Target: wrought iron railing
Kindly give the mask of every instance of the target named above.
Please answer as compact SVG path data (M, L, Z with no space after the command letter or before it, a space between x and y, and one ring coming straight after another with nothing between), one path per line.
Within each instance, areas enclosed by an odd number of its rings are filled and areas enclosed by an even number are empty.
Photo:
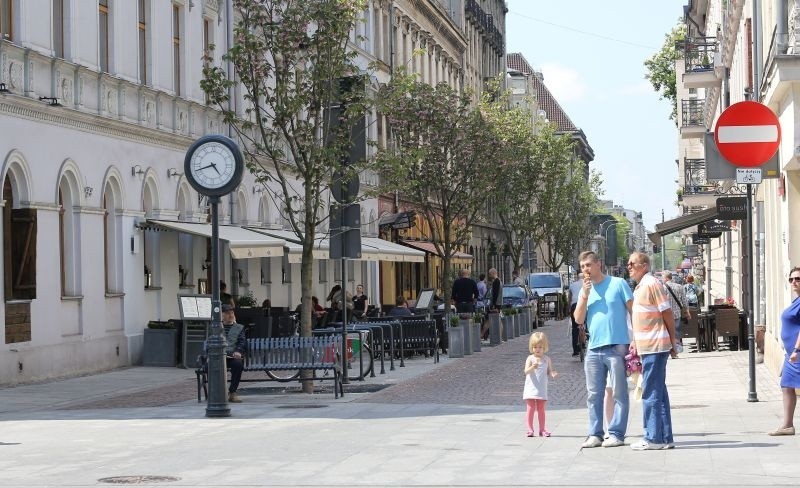
M487 38L491 46L496 50L504 53L504 44L503 37L498 28L495 26L493 16L484 11L476 0L467 0L465 7L467 14L472 16L478 25L484 29Z
M714 66L714 59L718 49L717 39L714 37L697 37L686 39L684 45L685 73L693 72L713 70Z
M682 117L681 126L683 127L698 126L703 126L705 118L705 99L684 99L682 102Z
M704 159L685 159L684 164L684 173L685 177L684 190L684 195L712 194L716 192L717 188L716 184L708 181L706 175L706 163Z

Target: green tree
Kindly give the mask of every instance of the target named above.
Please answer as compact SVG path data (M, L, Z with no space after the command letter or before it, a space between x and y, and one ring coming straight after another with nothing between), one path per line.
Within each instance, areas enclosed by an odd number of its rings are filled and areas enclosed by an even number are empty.
M236 17L232 47L222 58L233 66L232 76L222 67L214 65L209 56L201 85L211 104L223 112L225 121L237 131L249 170L279 207L302 245L301 282L302 297L301 334L311 336L312 251L318 226L327 218L324 209L333 172L342 167L342 156L350 147L350 128L363 119L366 109L363 91L340 93L340 80L359 74L354 62L357 54L349 41L354 27L360 20L366 6L366 0L233 0ZM242 91L245 105L237 110L228 104L237 89ZM335 117L329 107L340 101L346 103L347 110ZM348 174L358 171L363 162L354 160ZM310 392L311 382L304 382L304 390Z
M414 75L399 70L379 92L376 105L386 117L392 136L391 147L378 152L376 159L387 187L396 190L427 223L436 252L444 262L441 272L440 281L445 303L449 303L451 283L450 267L454 253L467 244L470 237L472 224L484 209L494 181L488 175L497 164L503 164L497 157L502 146L501 139L481 110L473 108L469 94L455 92L446 82L433 86L417 81Z
M675 61L683 56L682 45L686 38L686 26L681 19L679 22L665 37L664 43L659 51L645 61L644 65L647 71L644 77L650 81L655 91L661 94L660 99L668 99L672 105L672 109L670 117L677 124L677 94Z
M568 263L578 243L588 238L589 232L589 217L597 205L597 198L601 193L601 179L597 173L590 172L587 179L586 163L575 155L574 142L569 134L557 134L553 125L547 124L535 136L532 152L532 159L536 164L533 174L535 190L532 195L534 213L533 230L533 239L537 244L543 257L544 264L553 271L558 271L561 265Z

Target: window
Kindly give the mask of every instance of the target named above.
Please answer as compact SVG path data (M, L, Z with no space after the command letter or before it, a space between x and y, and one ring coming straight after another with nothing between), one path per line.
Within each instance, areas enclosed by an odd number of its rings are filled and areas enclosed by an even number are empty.
M319 283L326 283L327 281L327 261L320 260L318 261L319 271L319 280L318 278Z
M181 7L173 4L173 71L174 92L176 96L181 96L181 28Z
M0 38L13 41L12 4L12 0L0 0Z
M354 282L355 280L355 262L352 260L348 260L346 261L347 265L347 281L350 282Z
M271 257L262 257L261 260L261 284L271 284L272 281L271 276Z
M147 19L146 0L138 0L138 44L139 66L139 78L141 84L148 84L147 71Z
M63 178L58 190L59 218L59 240L61 297L72 297L81 295L78 284L78 250L76 244L76 233L73 194L71 187L66 178Z
M98 40L99 44L99 67L101 72L108 72L109 68L109 11L108 0L99 0L99 29L98 27L99 36Z
M14 200L14 191L10 178L6 176L3 187L3 195L7 204L2 208L3 222L3 234L5 238L3 242L4 270L4 292L5 300L27 300L36 298L36 283L37 215L35 209L24 209L12 208L11 204Z
M291 263L290 265L288 254L284 254L282 261L282 283L291 283Z
M53 14L52 12L53 24L53 48L55 57L64 58L64 29L63 0L53 0L52 4Z

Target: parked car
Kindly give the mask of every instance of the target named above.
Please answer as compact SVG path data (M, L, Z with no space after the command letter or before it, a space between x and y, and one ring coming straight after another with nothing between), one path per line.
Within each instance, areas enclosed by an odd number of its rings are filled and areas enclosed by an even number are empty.
M555 311L559 303L564 303L566 299L565 291L568 287L560 273L556 272L546 272L542 273L531 273L528 277L528 286L539 299L548 302L548 307L551 311Z
M503 285L502 293L503 307L513 307L515 308L530 305L535 307L536 301L532 292L526 285L508 284Z

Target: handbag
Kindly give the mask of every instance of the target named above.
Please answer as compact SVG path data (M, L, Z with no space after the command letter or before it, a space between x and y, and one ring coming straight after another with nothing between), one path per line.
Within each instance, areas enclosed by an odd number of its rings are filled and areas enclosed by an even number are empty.
M681 312L681 316L680 320L681 324L688 324L688 319L684 316L683 312L684 308L675 294L668 285L665 284L664 286L667 290L672 296L678 304Z

